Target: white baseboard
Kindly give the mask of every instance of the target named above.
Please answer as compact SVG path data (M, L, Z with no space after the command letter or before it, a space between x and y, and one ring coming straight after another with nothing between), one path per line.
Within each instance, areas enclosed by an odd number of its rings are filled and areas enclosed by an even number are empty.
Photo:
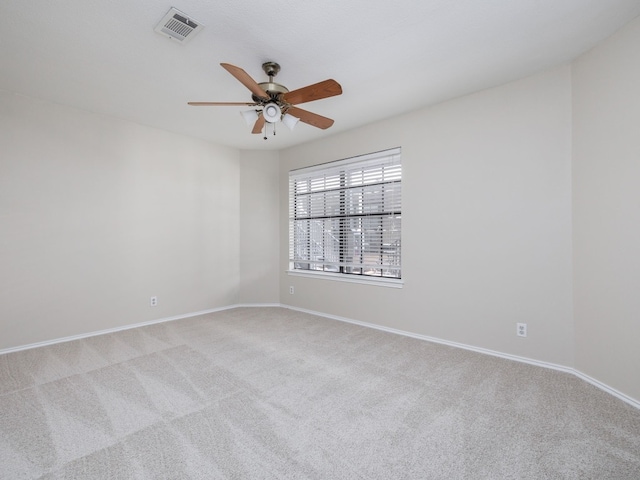
M574 368L520 356L505 353L436 338L370 323L301 308L291 306L282 304L282 307L297 311L335 320L358 325L400 335L463 349L519 362L572 374L606 392L616 397L634 407L640 410L640 401L633 398L593 378Z
M593 378L578 370L573 369L572 373L581 379L606 392L620 399L634 407L640 409L640 401L637 400Z
M106 334L155 324L183 319L236 308L241 305L233 305L223 307L200 311L143 322L91 332L65 337L14 347L4 349L0 349L0 355L34 348L56 344Z
M634 407L640 410L640 401L633 398L571 367L551 363L464 344L370 323L301 308L279 303L264 303L262 304L238 304L174 316L92 332L34 343L0 350L0 355L4 354L96 336L160 323L172 321L238 308L273 307L281 307L334 320L358 325L422 340L454 347L546 368L569 373L616 397Z
M287 307L279 303L256 303L254 304L239 304L234 306L234 308L246 308L267 307L271 307L269 308L280 307L285 308Z

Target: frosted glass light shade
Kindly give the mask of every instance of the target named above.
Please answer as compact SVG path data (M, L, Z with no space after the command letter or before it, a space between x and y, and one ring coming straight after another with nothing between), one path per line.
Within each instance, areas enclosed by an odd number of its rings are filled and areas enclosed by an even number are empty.
M267 122L271 123L275 123L279 121L281 117L281 110L279 106L275 103L267 103L263 108L262 112L263 116Z
M253 126L257 120L258 118L258 112L255 110L249 110L245 111L241 111L240 113L244 119L248 126Z
M294 116L287 113L282 117L282 121L288 129L292 131L300 120L300 119Z

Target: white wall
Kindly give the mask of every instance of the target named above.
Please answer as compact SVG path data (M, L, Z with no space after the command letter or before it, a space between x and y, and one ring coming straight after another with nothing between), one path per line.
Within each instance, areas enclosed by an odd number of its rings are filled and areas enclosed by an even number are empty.
M279 286L278 277L280 236L279 231L279 197L280 193L279 176L279 154L275 151L241 151L240 200L240 304L279 304Z
M573 67L574 91L573 141L574 145L573 181L574 227L574 302L576 329L576 367L583 372L636 399L640 399L640 18L636 20L574 63Z
M239 151L170 133L19 96L0 91L0 349L235 304L239 296ZM160 305L151 309L148 298L157 294Z
M401 145L403 164L403 290L298 277L280 274L281 303L443 339L568 366L573 365L573 342L571 269L571 68L563 67L542 74L328 138L281 151L280 184L287 185L288 170ZM287 238L287 189L282 187L280 200L281 238ZM525 339L516 336L516 322L527 322L530 335ZM287 242L281 242L281 273L287 269ZM295 285L295 295L288 294L288 285Z

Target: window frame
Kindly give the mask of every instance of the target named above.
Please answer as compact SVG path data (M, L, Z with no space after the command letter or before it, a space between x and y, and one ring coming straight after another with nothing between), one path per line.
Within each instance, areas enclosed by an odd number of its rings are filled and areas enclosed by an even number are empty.
M288 268L287 273L291 275L399 288L403 287L401 254L402 210L401 200L402 180L401 147L386 150L289 171L289 228ZM381 223L378 229L365 229L363 225L372 221ZM359 263L353 260L350 247L359 253ZM364 261L365 256L372 258L379 255L378 263ZM301 234L306 237L296 244L296 237ZM346 224L354 222L359 228L349 228ZM337 243L337 247L327 247L326 242ZM384 238L395 246L390 250ZM366 255L365 245L373 245ZM308 268L295 268L300 264L306 264ZM380 274L365 273L365 267L369 270ZM367 177L368 171L379 177ZM315 244L316 258L312 252ZM300 210L306 213L298 217ZM301 193L297 188L304 186ZM356 179L361 173L362 179Z

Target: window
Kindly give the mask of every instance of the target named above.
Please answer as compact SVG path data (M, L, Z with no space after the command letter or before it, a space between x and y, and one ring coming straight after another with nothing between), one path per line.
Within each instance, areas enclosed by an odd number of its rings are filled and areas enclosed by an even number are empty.
M376 279L401 279L401 186L402 174L400 148L389 150L307 168L291 171L289 178L289 251L290 271L300 273L327 273L343 277Z

